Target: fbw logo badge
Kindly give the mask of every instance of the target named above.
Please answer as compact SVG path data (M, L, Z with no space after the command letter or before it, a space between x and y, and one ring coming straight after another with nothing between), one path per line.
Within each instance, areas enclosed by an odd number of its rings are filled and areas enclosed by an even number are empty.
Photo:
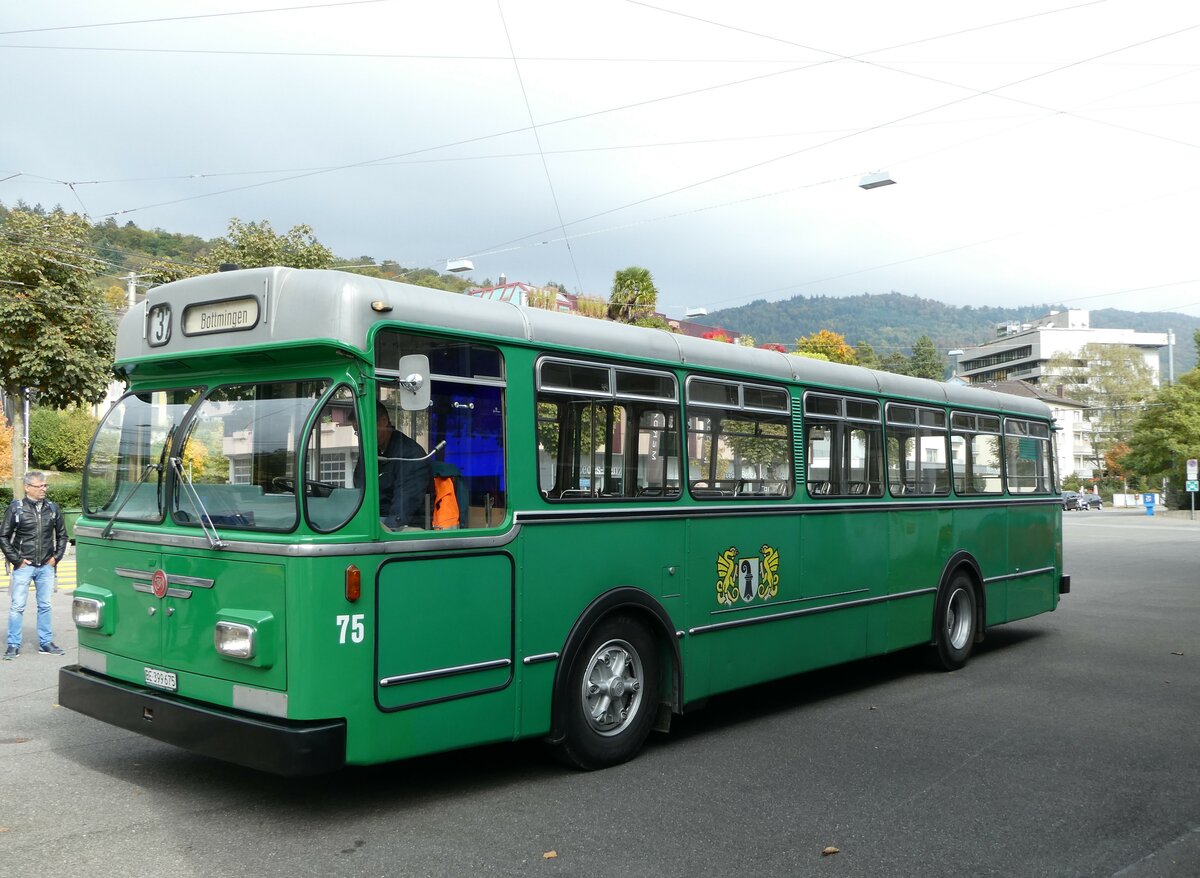
M777 596L779 589L779 551L764 544L757 555L739 555L737 547L731 547L717 556L717 571L716 598L718 603L725 606L731 606L737 602L750 603L757 599L766 600Z

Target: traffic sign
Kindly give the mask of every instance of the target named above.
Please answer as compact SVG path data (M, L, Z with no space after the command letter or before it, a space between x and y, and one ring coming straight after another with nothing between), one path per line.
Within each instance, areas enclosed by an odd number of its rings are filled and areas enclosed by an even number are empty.
M1186 465L1186 479L1190 482L1200 479L1200 461L1194 459L1188 459Z
M1186 486L1185 490L1188 492L1195 492L1200 491L1200 480L1192 479L1186 482Z

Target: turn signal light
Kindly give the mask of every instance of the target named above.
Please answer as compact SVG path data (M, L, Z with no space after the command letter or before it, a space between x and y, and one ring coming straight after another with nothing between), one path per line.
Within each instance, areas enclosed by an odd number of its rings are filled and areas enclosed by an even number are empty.
M347 567L345 573L345 596L347 601L354 602L358 600L361 596L361 571L353 564Z

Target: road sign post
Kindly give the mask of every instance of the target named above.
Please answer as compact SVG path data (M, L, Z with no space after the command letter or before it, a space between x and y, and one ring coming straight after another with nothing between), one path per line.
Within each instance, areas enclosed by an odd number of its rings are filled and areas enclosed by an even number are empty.
M1200 460L1193 458L1186 461L1186 489L1189 493L1190 497L1190 519L1195 520L1195 496L1197 491L1200 490Z

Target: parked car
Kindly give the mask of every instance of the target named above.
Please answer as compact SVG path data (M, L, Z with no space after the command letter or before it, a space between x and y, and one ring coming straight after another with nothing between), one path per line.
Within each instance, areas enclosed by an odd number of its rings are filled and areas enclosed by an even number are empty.
M1081 507L1087 511L1094 510L1099 510L1103 508L1102 498L1097 494L1086 493L1082 495L1079 502Z
M1071 510L1079 510L1081 506L1079 493L1075 491L1065 491L1061 493L1061 498L1064 511Z

